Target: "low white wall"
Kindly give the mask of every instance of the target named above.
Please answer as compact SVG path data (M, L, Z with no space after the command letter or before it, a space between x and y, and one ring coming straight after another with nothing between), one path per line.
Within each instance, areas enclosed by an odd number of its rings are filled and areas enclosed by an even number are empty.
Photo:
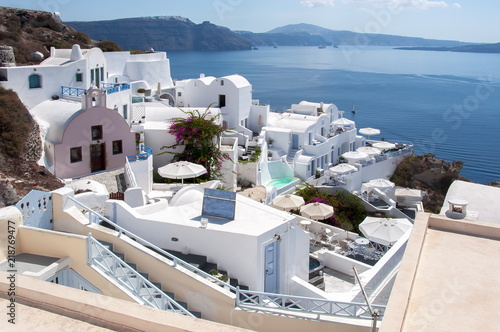
M291 290L290 294L292 294L296 296L300 296L314 298L319 298L328 299L325 292L315 286L309 284L309 282L302 279L296 276L292 277Z
M257 185L257 174L258 164L256 163L238 163L237 168L237 175L239 180L242 181L248 181L249 183Z
M361 273L367 271L372 268L372 266L333 252L328 250L322 251L320 250L318 253L318 258L324 263L326 267L330 268L342 273L350 276L354 276L353 266L357 268L358 273Z
M134 161L129 163L131 169L135 176L136 181L139 188L141 188L147 195L152 189L152 185L153 157L151 156L144 160L140 160Z
M17 246L17 235L19 227L23 222L23 217L20 211L14 206L8 206L0 209L0 225L1 229L0 234L0 262L2 262L8 258L8 257L16 254L18 249Z

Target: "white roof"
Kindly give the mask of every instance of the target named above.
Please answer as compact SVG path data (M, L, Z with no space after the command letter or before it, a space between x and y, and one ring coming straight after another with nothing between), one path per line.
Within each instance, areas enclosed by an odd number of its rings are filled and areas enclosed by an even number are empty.
M39 104L30 110L36 121L43 127L47 129L47 133L44 140L54 144L58 144L62 142L64 131L73 118L84 111L81 106L81 102L60 99L58 100L48 100Z
M235 216L234 220L228 220L211 217L206 217L209 221L207 228L219 231L256 236L263 234L296 218L288 213L263 204L241 195L236 195L236 201ZM182 189L172 199L167 208L151 214L147 214L147 219L173 224L177 224L199 228L202 209L203 197L203 190L193 187L187 187Z
M477 212L478 216L478 221L494 223L500 224L500 220L498 210L500 199L500 188L481 184L457 180L452 183L447 192L443 206L440 212L441 215L445 215L445 212L449 209L448 200L456 200L460 199L468 202L467 208L467 212Z
M315 116L304 115L289 113L276 113L272 112L268 114L268 127L286 128L291 130L295 132L302 133L306 132L310 127L317 123L318 120L322 118Z
M57 66L62 65L68 63L72 61L71 59L72 49L56 49L53 57L49 57L40 64L40 65L51 66ZM84 58L88 58L89 53L90 49L81 49L81 53L83 57Z
M244 77L240 75L235 74L233 75L225 76L220 79L224 79L229 80L238 88L249 86L251 85L248 80Z

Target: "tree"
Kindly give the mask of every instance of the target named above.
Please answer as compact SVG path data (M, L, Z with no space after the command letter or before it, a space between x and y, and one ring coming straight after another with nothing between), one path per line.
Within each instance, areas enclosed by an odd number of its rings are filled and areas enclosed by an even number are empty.
M171 124L169 129L169 133L175 136L176 143L169 146L164 146L160 149L175 149L184 147L183 151L164 151L159 154L169 153L174 155L173 161L180 161L184 160L203 165L207 170L207 174L199 178L207 180L214 179L219 179L221 175L221 169L223 161L230 159L229 155L220 151L218 144L221 135L226 131L221 125L217 124L220 114L213 115L210 110L210 104L202 114L199 110L187 111L183 111L188 117L180 117L171 119Z

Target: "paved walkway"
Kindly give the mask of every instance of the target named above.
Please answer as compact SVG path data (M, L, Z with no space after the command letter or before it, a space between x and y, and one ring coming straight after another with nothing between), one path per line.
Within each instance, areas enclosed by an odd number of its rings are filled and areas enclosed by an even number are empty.
M124 167L117 169L108 171L104 171L99 173L95 173L91 175L80 178L78 179L83 180L92 180L96 181L105 185L109 193L118 192L124 192L126 189L126 185L124 179Z

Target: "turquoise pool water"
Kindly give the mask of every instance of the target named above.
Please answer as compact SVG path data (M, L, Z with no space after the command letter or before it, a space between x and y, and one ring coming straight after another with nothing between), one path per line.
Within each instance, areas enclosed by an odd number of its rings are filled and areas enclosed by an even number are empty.
M298 179L296 178L285 177L281 178L275 179L267 183L266 186L272 186L276 188L277 189L279 189L283 187L296 180Z

